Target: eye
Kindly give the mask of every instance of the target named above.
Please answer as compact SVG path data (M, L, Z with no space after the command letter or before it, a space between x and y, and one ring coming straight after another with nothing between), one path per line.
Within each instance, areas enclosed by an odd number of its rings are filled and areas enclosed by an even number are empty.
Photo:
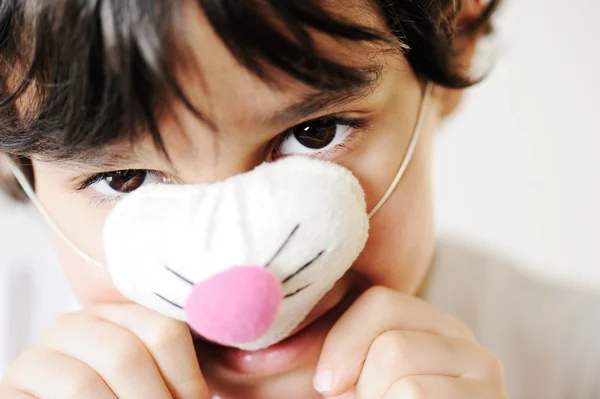
M164 182L164 179L156 172L144 170L121 170L123 171L106 172L94 176L84 185L90 187L100 194L111 197L124 195L132 192L143 186L150 184L154 184Z
M326 117L306 122L295 126L287 130L281 138L275 151L275 155L279 156L297 154L316 154L333 149L344 143L352 134L354 128L362 127L360 121L344 118L330 117Z

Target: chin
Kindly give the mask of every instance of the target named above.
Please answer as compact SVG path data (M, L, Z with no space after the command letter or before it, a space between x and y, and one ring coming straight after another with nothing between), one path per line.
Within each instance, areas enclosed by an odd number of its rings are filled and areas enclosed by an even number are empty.
M316 364L316 359L315 364L311 367L304 368L291 372L272 377L249 381L241 380L214 380L207 377L208 382L213 394L222 399L321 399L324 397L312 388L312 381Z

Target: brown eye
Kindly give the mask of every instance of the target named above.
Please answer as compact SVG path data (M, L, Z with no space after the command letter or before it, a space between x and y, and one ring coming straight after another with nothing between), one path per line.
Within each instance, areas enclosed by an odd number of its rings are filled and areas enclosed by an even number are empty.
M317 120L299 125L290 129L290 134L294 136L298 143L307 148L312 149L321 149L326 147L335 140L338 125L333 121L322 120L322 121Z
M126 170L122 171L119 171L107 173L105 179L107 185L113 190L119 193L130 193L143 185L148 175L148 172L144 170Z
M105 197L120 197L136 190L146 185L153 184L168 184L171 180L160 172L151 170L133 169L128 170L123 170L99 173L91 176L77 187L77 191L81 191L89 187L91 189Z
M77 190L82 190L89 187L98 193L108 197L118 197L132 192L143 186L150 184L162 183L166 183L170 180L159 172L146 170L122 170L120 171L106 172L94 175L81 185Z
M341 149L352 137L356 130L360 130L364 122L354 119L339 117L323 117L300 124L288 129L282 134L282 138L278 141L277 146L273 151L275 157L290 155L306 155L331 154L337 149Z

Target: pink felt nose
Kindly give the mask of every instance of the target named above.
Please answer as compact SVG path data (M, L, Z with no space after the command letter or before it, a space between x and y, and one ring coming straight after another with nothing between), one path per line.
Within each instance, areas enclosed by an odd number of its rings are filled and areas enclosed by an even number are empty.
M274 274L264 267L248 266L238 266L216 275L194 286L185 306L188 324L199 334L208 339L219 344L228 345L251 342L263 335L270 327L274 321L283 298L283 292L280 282Z

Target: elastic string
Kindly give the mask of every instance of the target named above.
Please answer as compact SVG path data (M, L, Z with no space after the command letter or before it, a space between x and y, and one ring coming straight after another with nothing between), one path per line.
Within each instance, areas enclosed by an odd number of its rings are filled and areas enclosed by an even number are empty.
M426 109L426 105L429 99L432 88L432 84L428 82L422 99L416 123L411 140L403 161L398 170L391 184L386 192L381 199L368 214L368 217L371 218L385 203L393 193L398 185L403 175L411 160L419 140L422 123Z
M13 174L28 197L51 228L54 231L58 234L60 238L88 263L102 268L106 267L102 263L94 259L82 250L70 240L50 215L35 193L35 192L30 183L16 163L8 156L6 156L7 163Z

